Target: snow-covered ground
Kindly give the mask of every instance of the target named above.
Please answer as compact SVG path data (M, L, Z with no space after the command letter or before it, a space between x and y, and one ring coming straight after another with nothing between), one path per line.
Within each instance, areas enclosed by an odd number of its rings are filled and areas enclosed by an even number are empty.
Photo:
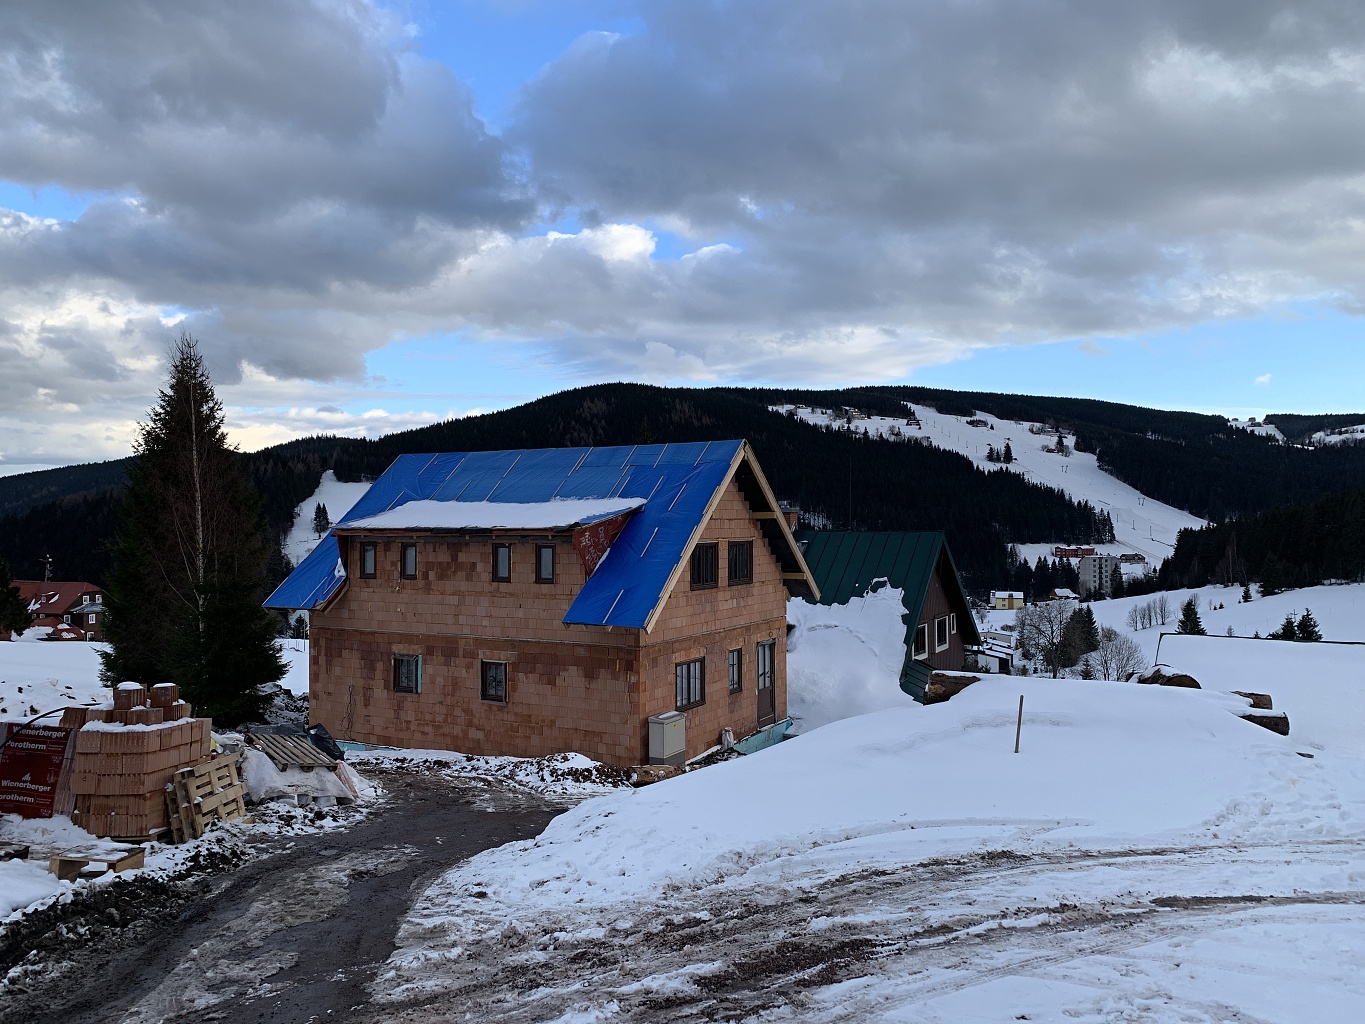
M1288 613L1297 617L1310 608L1326 640L1365 642L1365 583L1304 588L1266 597L1256 596L1250 603L1240 604L1241 588L1212 586L1191 590L1178 590L1143 596L1093 602L1086 606L1094 612L1098 626L1109 626L1129 635L1141 646L1149 663L1154 661L1162 632L1174 633L1182 605L1191 595L1197 598L1202 621L1207 633L1225 635L1230 627L1236 636L1250 637L1259 632L1263 637L1279 628ZM1126 621L1131 607L1160 599L1164 595L1172 612L1168 624L1135 631L1127 629ZM997 629L1015 621L1015 611L992 611L987 613L986 628Z
M1310 439L1311 445L1329 445L1365 442L1365 424L1361 424L1324 431L1315 432Z
M42 641L35 638L36 631L30 630L12 642L0 642L0 720L26 720L40 713L71 704L100 703L110 698L108 692L101 684L99 652L105 648L102 644L77 641Z
M965 418L941 414L930 407L907 403L921 426L908 425L905 419L874 417L853 420L847 428L835 411L796 406L774 406L774 411L785 412L793 409L798 417L814 424L866 431L875 436L927 441L935 446L960 453L984 470L1004 468L1020 473L1039 484L1060 489L1075 501L1086 500L1097 508L1108 512L1114 524L1116 543L1096 547L1101 552L1117 554L1129 552L1143 554L1154 568L1171 553L1179 530L1204 526L1204 520L1150 498L1100 469L1094 455L1073 451L1067 456L1041 450L1055 441L1055 435L1030 434L1028 423L999 419L984 413L976 414L987 426L969 426ZM1021 546L1020 553L1033 562L1041 552L1051 557L1054 544L1072 544L1073 538L1060 537L1049 543ZM1002 451L1008 440L1015 459L1008 467L987 460L989 446ZM1067 446L1074 448L1075 435L1067 435ZM1141 572L1141 566L1128 566L1124 572Z
M1281 442L1285 441L1283 434L1278 428L1272 424L1258 421L1246 421L1230 418L1229 423L1232 427L1246 430L1254 434L1270 437Z
M405 1021L430 1019L403 1004L458 994L463 1010L506 1020L655 1020L716 1016L762 1020L1355 1021L1365 1003L1365 983L1357 969L1365 952L1365 729L1314 732L1313 717L1352 713L1340 698L1359 681L1353 676L1305 686L1286 704L1297 731L1285 739L1236 718L1225 695L1131 684L990 677L942 705L893 709L833 723L771 749L641 790L592 799L556 819L540 837L479 855L443 877L417 899L378 989ZM1013 753L1017 701L1025 696L1021 753Z
M353 505L362 497L369 487L368 483L349 483L338 481L331 469L323 472L317 491L296 508L293 525L284 542L284 553L294 565L298 564L313 550L319 539L313 529L313 518L315 507L319 502L325 505L332 523L340 522Z

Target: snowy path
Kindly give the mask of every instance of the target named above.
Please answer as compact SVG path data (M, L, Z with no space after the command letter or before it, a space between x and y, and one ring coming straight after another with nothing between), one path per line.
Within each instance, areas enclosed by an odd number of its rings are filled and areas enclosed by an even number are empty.
M1311 995L1314 1022L1357 1020L1365 1001L1365 986L1342 951L1365 943L1365 877L1360 840L1334 838L1283 843L1212 845L1199 849L1056 850L1031 854L1003 851L926 861L903 869L854 872L812 887L716 890L622 910L620 926L535 937L510 929L447 960L376 1021L431 1022L464 1018L522 1021L791 1020L811 1021L1138 1020L1223 1021L1293 1020ZM1021 823L1021 836L1045 832L1045 826ZM1267 1018L1256 1014L1268 1001L1281 1008Z
M162 918L149 935L133 929L108 943L88 943L73 935L75 947L51 949L44 957L44 968L30 984L0 996L0 1021L30 1024L182 1024L276 1021L291 1024L312 1020L369 1022L366 985L393 949L393 936L417 886L475 852L538 833L558 810L536 797L477 781L460 784L395 773L382 780L391 795L387 807L350 830L293 839L282 852L229 873L209 877L199 898L142 907L140 912Z

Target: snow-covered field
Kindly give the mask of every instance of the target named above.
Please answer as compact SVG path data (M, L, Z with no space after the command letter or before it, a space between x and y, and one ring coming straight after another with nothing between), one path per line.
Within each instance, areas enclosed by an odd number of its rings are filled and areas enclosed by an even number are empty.
M926 440L934 446L962 454L983 470L1011 469L1042 485L1059 488L1074 500L1086 500L1112 517L1116 538L1113 544L1098 546L1097 550L1115 554L1133 552L1145 555L1153 568L1172 551L1179 530L1205 525L1198 517L1149 498L1098 468L1095 455L1072 451L1068 456L1042 451L1056 436L1029 433L1030 424L1000 419L981 412L976 416L988 425L974 428L964 418L940 414L930 407L908 404L922 426L908 426L904 419L872 417L852 421L851 429L864 430L876 436ZM831 411L778 405L773 409L785 412L795 407L796 416L814 424L842 427L844 421ZM1021 546L1021 554L1033 561L1042 552L1050 557L1054 544L1070 544L1073 538L1058 537L1051 543ZM1009 467L987 461L988 447L1003 449L1007 440L1016 459ZM1067 436L1067 446L1074 446L1074 436ZM1127 572L1142 571L1140 567L1125 567Z
M1154 661L1162 632L1174 633L1181 605L1192 595L1197 598L1202 620L1207 633L1225 635L1230 627L1236 636L1250 637L1259 632L1263 637L1279 627L1288 613L1297 617L1306 609L1311 609L1325 640L1365 642L1365 583L1304 588L1262 598L1258 596L1250 603L1239 603L1242 588L1213 586L1190 590L1178 590L1143 596L1093 602L1086 606L1093 610L1098 626L1109 626L1129 635L1141 646L1150 664ZM1130 608L1161 598L1164 594L1173 614L1167 624L1136 631L1127 630L1126 621ZM995 629L1014 622L1016 612L991 610L988 614L986 628Z
M408 1020L432 1019L402 1005L458 992L463 1009L508 1020L640 1020L746 1016L756 1020L1355 1021L1365 1003L1365 981L1356 969L1365 953L1365 729L1314 731L1313 718L1349 713L1342 699L1360 679L1333 676L1285 698L1296 732L1285 739L1235 718L1220 695L1132 684L991 677L942 705L894 709L833 723L769 750L644 789L590 800L556 819L540 837L476 856L419 896L379 989ZM1025 695L1021 754L1013 754L1017 700Z
M1365 442L1365 424L1361 424L1324 431L1315 432L1310 439L1311 444L1318 445L1352 444Z
M326 506L330 518L333 523L341 521L353 505L362 497L369 487L368 483L349 483L338 481L331 469L323 472L317 491L296 508L293 525L284 542L284 553L294 565L299 564L315 547L319 539L313 529L313 516L316 505L320 502Z

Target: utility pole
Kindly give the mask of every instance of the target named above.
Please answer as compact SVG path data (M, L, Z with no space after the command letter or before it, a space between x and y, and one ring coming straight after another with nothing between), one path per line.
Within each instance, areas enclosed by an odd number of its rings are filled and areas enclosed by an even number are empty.
M42 560L44 564L44 582L51 582L52 558L49 554L44 556Z

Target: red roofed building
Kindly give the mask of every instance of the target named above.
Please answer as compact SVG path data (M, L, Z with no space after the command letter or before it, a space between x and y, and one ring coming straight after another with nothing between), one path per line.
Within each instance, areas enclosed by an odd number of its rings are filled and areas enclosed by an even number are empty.
M31 628L50 627L49 639L101 640L105 611L103 591L99 587L83 582L30 581L16 580L14 584L27 606L32 619Z

